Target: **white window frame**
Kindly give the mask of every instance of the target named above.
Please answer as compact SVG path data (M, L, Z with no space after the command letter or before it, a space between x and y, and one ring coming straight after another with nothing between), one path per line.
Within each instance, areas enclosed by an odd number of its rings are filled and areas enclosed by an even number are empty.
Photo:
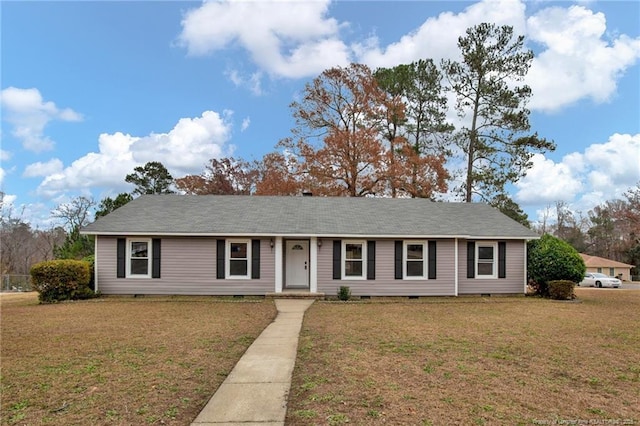
M126 278L151 278L152 274L152 238L127 238L126 257ZM132 247L133 243L147 243L147 274L135 274L131 273Z
M367 280L367 240L343 240L342 242L341 271L343 280ZM360 260L362 263L362 276L346 276L346 261L358 261L358 259L347 259L346 254L347 254L346 247L349 244L357 244L361 245L362 249L362 259Z
M417 240L419 241L411 240L404 240L403 243L403 280L423 280L428 279L428 274L427 270L428 264L428 252L427 254L428 246L427 241ZM422 260L423 264L422 275L420 276L409 276L407 272L408 270L408 264L411 260L408 259L408 255L407 250L408 245L422 245L423 249L423 256Z
M225 279L251 279L251 273L252 243L250 239L226 239L225 256ZM239 243L246 244L247 248L247 271L246 275L231 275L231 245Z
M475 277L478 279L498 279L498 242L484 242L477 241L475 249L475 266ZM493 253L492 268L493 274L489 275L483 274L479 274L479 270L478 266L480 262L479 253L481 247L493 247ZM487 261L482 263L488 263Z

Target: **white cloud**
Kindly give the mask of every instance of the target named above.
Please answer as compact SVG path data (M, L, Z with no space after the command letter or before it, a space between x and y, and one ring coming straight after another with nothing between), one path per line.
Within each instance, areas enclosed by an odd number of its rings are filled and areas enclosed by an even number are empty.
M297 2L206 2L201 6L186 13L182 22L182 31L177 40L192 55L206 55L220 50L239 47L247 50L253 62L272 76L292 78L313 77L329 67L345 66L354 61L364 63L372 67L391 66L429 57L437 60L458 56L457 39L469 27L486 21L512 25L519 34L525 31L525 6L523 2L508 0L487 0L471 5L460 14L444 13L435 18L429 18L417 29L404 36L397 42L382 47L376 37L371 37L349 44L340 38L340 30L350 24L328 17L330 1L324 0ZM237 86L248 80L234 71L226 74Z
M618 80L627 69L635 64L640 56L640 38L633 39L623 34L610 41L606 40L606 19L602 13L595 13L584 6L556 7L546 8L526 19L524 2L514 1L491 1L485 0L469 7L459 14L443 13L436 17L427 19L417 30L404 36L397 42L381 47L375 36L353 46L359 61L374 67L389 67L423 58L433 58L437 63L441 59L460 59L456 40L470 27L486 21L514 26L514 34L525 34L528 40L544 46L534 59L526 81L533 89L533 96L529 106L532 110L555 111L586 97L596 102L606 102L615 94Z
M606 20L604 14L594 12L582 6L572 6L568 8L550 7L542 10L528 19L527 23L529 39L544 45L545 49L534 58L527 80L534 93L530 109L554 111L571 104L581 99L588 98L598 103L608 101L617 89L617 81L627 68L634 65L640 56L640 38L633 39L622 34L610 42L604 39L606 32Z
M490 22L500 25L513 25L515 34L522 34L525 29L525 6L522 2L510 0L486 0L467 7L463 12L456 14L449 12L442 13L436 17L429 18L416 30L402 37L398 42L392 43L385 47L379 47L377 38L370 38L354 46L354 50L358 53L358 61L365 63L372 67L389 67L426 58L432 58L437 64L442 59L458 59L460 55L457 45L458 38L465 34L466 29L475 25L485 22Z
M614 134L609 139L609 141L603 144L595 144L588 147L585 152L584 156L585 162L591 165L591 171L589 177L595 190L610 190L612 186L620 188L627 188L633 185L640 180L640 134L633 135L623 134ZM598 179L598 175L605 175L605 179ZM606 183L600 186L597 181Z
M251 122L250 117L245 117L247 118L243 119L241 126L241 131L243 132L249 127Z
M4 162L8 161L11 157L12 154L8 151L0 149L0 162ZM0 167L0 186L3 184L5 176L6 176L6 172L3 167Z
M100 134L98 152L92 152L74 161L70 166L46 176L39 186L37 191L40 195L51 198L72 190L80 190L97 187L127 190L131 188L124 181L125 176L132 172L134 168L150 161L161 161L175 178L191 173L200 173L208 159L224 156L232 149L227 143L231 135L230 112L226 112L222 115L212 111L205 111L201 117L180 119L173 129L166 133L154 133L141 137L133 136L119 132L112 134Z
M4 181L6 177L8 174L12 174L14 173L16 169L15 165L12 166L8 168L2 167L0 167L0 191L3 191L3 187Z
M16 212L15 202L18 196L10 194L5 194L4 192L0 192L0 214L4 217L14 217ZM0 173L1 175L1 168Z
M349 50L346 44L337 37L341 25L334 19L327 17L330 1L285 2L205 2L199 8L188 10L182 21L182 31L178 38L179 44L185 47L190 55L203 55L238 45L247 50L255 63L271 75L294 78L315 75L327 68L327 63L333 65L345 65L349 63Z
M24 89L9 87L0 92L0 98L3 111L4 119L13 126L12 135L21 140L23 147L29 151L40 152L53 149L54 141L44 134L44 128L52 120L71 121L82 121L82 115L68 108L60 109L51 101L45 101L37 88Z
M4 194L0 194L0 213L6 217L10 217L15 219L19 219L24 222L29 224L35 229L50 229L54 224L54 219L48 216L51 208L41 203L34 203L22 204L18 203L18 196L14 194Z
M22 221L30 224L33 229L51 229L56 226L60 225L59 220L50 216L51 206L43 203L28 203L26 204L18 202L18 196L13 194L5 194L0 203L0 208L4 214L13 218L18 218Z
M16 195L8 194L3 194L2 199L2 203L3 207L6 206L12 206L14 205L17 198L17 196Z
M582 189L582 184L567 164L562 163L555 163L553 160L547 159L541 154L535 154L532 159L533 166L528 172L526 177L517 182L515 185L518 189L516 196L516 200L521 203L528 204L542 204L562 200L573 199L578 192Z
M349 25L330 17L329 0L299 2L208 2L185 13L178 41L193 55L206 55L220 50L240 47L246 50L257 67L273 77L299 78L316 76L325 69L354 62L364 63L372 67L389 67L429 57L438 62L442 59L459 59L457 40L471 26L484 22L514 26L514 33L526 35L528 42L541 47L526 78L534 93L529 106L532 110L555 111L584 98L599 102L607 102L616 92L618 79L640 59L640 38L632 38L624 34L609 38L604 14L592 12L587 3L565 7L537 5L543 8L530 17L526 16L526 2L517 0L486 0L473 4L457 14L448 12L426 19L422 25L389 44L382 46L378 37L369 35L359 40L347 41L340 38L340 29ZM262 74L254 74L249 78L233 72L226 74L236 85L249 86L254 93L261 94Z
M254 72L249 75L245 75L241 73L237 70L229 70L224 73L234 85L238 87L244 87L248 88L250 92L257 96L260 96L264 94L262 87L262 82L263 72Z
M23 174L23 177L30 177L45 176L61 172L63 169L63 165L62 161L56 158L52 158L52 159L46 162L38 162L27 165Z
M629 188L634 186L640 179L640 135L614 134L604 143L591 145L582 153L572 153L567 155L558 163L546 158L541 154L537 154L532 158L533 166L525 177L515 184L517 191L515 198L517 202L531 205L552 203L559 201L575 203L578 209L590 208L607 200L619 197Z

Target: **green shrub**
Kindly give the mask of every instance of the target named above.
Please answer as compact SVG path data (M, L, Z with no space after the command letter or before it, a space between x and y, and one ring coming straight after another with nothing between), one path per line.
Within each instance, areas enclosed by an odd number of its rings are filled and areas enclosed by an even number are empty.
M88 263L89 265L90 280L89 281L88 286L91 290L95 292L95 255L91 255L84 257L82 260Z
M543 236L539 239L530 241L527 248L527 265L529 281L537 294L547 297L549 296L548 282L555 280L565 280L578 282L582 280L586 271L586 268L583 260L577 251L570 245L564 241L548 234Z
M67 300L84 299L93 297L94 293L88 286L90 278L89 263L84 261L74 260L52 260L38 263L31 268L32 287L39 292L39 300L43 303L52 303L58 301Z
M350 287L346 286L340 286L338 290L337 295L338 299L344 301L348 301L351 297L351 292Z
M553 280L548 282L548 289L549 295L552 299L559 300L566 300L575 298L574 292L575 284L573 281L563 280Z

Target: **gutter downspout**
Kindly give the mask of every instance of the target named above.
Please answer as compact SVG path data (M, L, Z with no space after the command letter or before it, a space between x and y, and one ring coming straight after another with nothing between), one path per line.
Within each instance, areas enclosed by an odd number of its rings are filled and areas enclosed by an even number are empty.
M523 249L524 254L523 265L524 275L523 282L524 280L524 285L523 294L525 294L526 296L527 290L527 277L528 273L527 264L527 240L523 240L524 247L524 251Z
M94 291L96 294L99 290L98 281L98 241L99 235L95 235L94 244Z
M454 281L454 296L458 296L459 274L459 252L459 246L458 242L459 242L458 238L454 238L454 268L455 272Z

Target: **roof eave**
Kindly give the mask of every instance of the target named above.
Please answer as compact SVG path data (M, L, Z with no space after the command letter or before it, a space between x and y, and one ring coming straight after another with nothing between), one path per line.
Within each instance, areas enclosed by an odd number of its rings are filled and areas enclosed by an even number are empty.
M504 236L474 235L466 235L458 234L454 235L446 234L345 234L325 233L321 234L315 233L279 233L267 232L257 233L241 233L237 232L231 233L226 232L208 233L178 232L145 232L87 231L79 231L84 235L109 236L156 236L179 237L267 237L274 238L278 237L289 238L334 238L336 237L354 239L370 238L391 239L395 238L420 239L450 239L485 240L489 239L494 240L532 240L539 239L539 236Z

